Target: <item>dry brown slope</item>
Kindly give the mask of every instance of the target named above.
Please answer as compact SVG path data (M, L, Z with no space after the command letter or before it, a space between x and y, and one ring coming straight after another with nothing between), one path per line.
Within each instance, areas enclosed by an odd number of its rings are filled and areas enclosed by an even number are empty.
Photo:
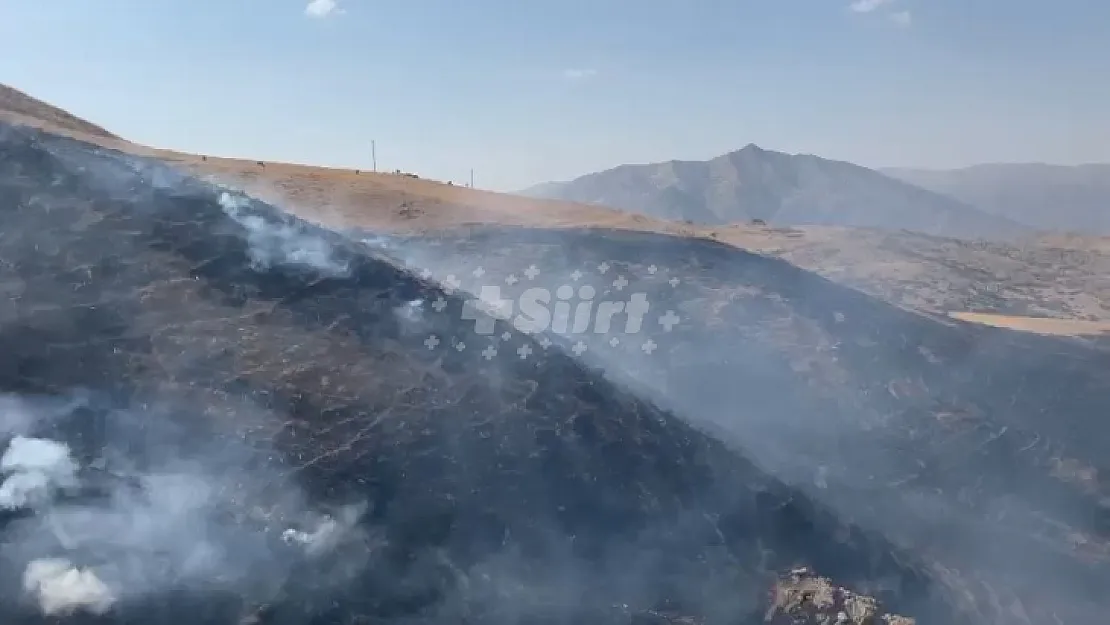
M21 91L0 83L0 116L5 114L10 118L22 117L26 120L36 120L53 127L63 130L74 131L93 136L111 139L119 138L105 129L80 118L68 112L37 99Z
M417 232L483 224L541 227L598 227L715 239L743 249L774 256L907 309L944 314L951 312L986 313L1094 321L1110 320L1110 246L1077 237L1047 238L1018 245L980 243L905 233L834 227L767 228L744 225L698 227L592 205L528 198L467 188L400 175L189 154L131 143L46 104L12 107L0 98L0 119L26 124L107 147L172 162L196 174L211 177L287 207L298 216L331 227L348 227L400 232Z
M588 225L693 234L692 229L680 228L673 224L606 208L556 201L534 200L393 174L197 155L155 148L126 141L107 131L13 89L0 85L0 119L39 128L51 132L134 154L156 157L181 166L197 174L210 176L247 189L264 198L277 198L304 217L337 226L373 227L410 231L478 223L499 223L534 226Z

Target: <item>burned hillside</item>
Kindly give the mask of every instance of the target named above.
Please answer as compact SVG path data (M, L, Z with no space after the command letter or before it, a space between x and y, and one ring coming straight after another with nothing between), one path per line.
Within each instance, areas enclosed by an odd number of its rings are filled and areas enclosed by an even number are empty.
M625 334L619 322L603 333L586 326L561 336L565 349L581 343L579 359L600 368L611 379L707 430L768 472L837 511L843 520L877 531L924 559L941 580L970 600L979 622L1079 622L1098 614L1105 604L1099 590L1110 580L1110 497L1104 482L1110 428L1101 417L1110 401L1110 355L1086 341L1039 336L934 318L893 307L782 262L711 242L640 233L474 227L429 238L363 237L372 248L394 250L410 266L474 294L495 285L500 299L515 301L530 289L591 288L596 300L624 300L639 292L651 305L639 334Z
M955 623L957 600L914 555L848 523L715 440L556 350L526 361L509 348L492 356L461 346L471 325L454 317L413 316L414 302L442 301L460 310L462 301L350 239L310 227L268 206L180 175L165 166L23 128L0 126L0 286L0 372L5 510L0 510L0 604L4 622L169 623L442 623L642 622L654 617L711 623L762 622L779 575L803 564L859 592L875 592L893 611ZM502 326L512 344L545 351L540 341ZM453 349L428 349L431 335Z

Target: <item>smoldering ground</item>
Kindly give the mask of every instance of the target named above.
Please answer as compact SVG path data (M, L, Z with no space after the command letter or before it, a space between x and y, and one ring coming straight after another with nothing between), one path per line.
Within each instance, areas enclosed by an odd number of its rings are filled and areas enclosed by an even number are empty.
M904 552L844 522L845 512L873 518L840 502L839 517L766 473L796 481L819 459L845 457L857 463L827 479L848 502L881 500L876 486L853 498L847 488L862 470L889 471L892 453L866 455L867 447L831 446L822 436L849 443L852 409L873 407L836 403L838 420L815 421L820 403L784 403L782 396L807 396L799 376L779 367L768 377L752 359L778 364L772 345L688 336L668 346L672 364L653 370L620 358L593 360L617 385L557 348L542 360L521 360L508 348L488 360L478 355L458 318L461 297L445 297L452 318L414 311L414 302L435 302L445 291L415 277L413 252L432 254L452 273L469 266L448 251L405 247L389 237L371 254L251 199L189 179L176 184L152 162L87 152L63 140L47 140L51 153L66 155L61 168L31 146L1 164L0 191L35 210L16 210L2 252L17 261L0 269L24 281L23 301L68 312L0 332L20 366L0 369L8 385L39 377L57 387L72 379L127 380L137 356L151 353L144 375L275 399L255 418L238 409L232 422L279 426L279 436L243 437L247 441L283 440L281 458L315 481L311 493L372 491L368 513L385 527L388 541L338 606L303 590L319 614L374 615L386 620L471 618L475 622L518 623L543 615L566 621L579 611L627 602L634 610L676 597L681 608L725 622L761 620L768 574L804 561L860 589L879 589L918 613L945 614L964 589L938 590L930 545ZM110 406L118 452L102 461L116 471L93 480L99 456L77 461L78 492L64 485L41 508L21 511L12 520L31 546L40 541L55 551L19 551L9 574L21 597L26 564L43 557L30 579L54 603L70 584L95 608L102 586L124 597L125 573L148 564L106 566L103 552L132 563L132 542L66 551L55 528L41 528L45 513L86 501L96 511L119 508L192 519L216 554L194 561L166 546L160 569L141 575L189 589L212 587L188 572L218 568L220 546L229 541L245 551L225 577L246 596L264 596L276 585L291 593L316 575L300 573L282 585L250 556L274 547L274 570L310 555L289 548L316 535L312 518L293 528L267 520L284 487L263 487L275 473L254 442L230 444L171 424L207 408L215 394L199 394L196 401ZM677 389L689 400L687 418L726 425L736 454L626 391L664 398ZM620 234L574 232L554 236L556 244L608 252ZM628 249L642 261L657 243L685 258L705 250L695 244L647 240ZM748 276L755 282L811 287L777 265ZM22 436L67 443L74 458L89 453L81 437L58 432L24 432ZM471 244L496 249L520 270L521 251L506 239L473 237ZM73 367L59 349L100 342L75 354L101 367ZM102 312L78 331L75 312L92 300ZM429 351L421 343L423 331L440 334L449 350ZM908 513L896 500L883 499L893 527ZM166 535L141 524L139 546L162 542ZM730 406L742 406L750 421L734 424L718 411ZM718 369L738 343L753 350L731 355L748 367ZM99 221L75 234L69 224L83 222L82 201ZM57 525L72 546L83 534L70 523ZM159 489L187 496L184 508L157 496ZM116 298L85 299L85 282ZM260 478L241 487L224 476L241 473ZM130 527L126 516L106 515L111 528ZM544 351L532 338L510 337L512 342ZM127 427L138 415L160 428ZM241 539L238 527L271 528ZM286 505L311 518L315 505ZM333 512L329 528L352 518ZM754 457L768 472L753 468L743 457ZM303 246L306 235L329 243ZM123 343L124 334L138 334L143 341ZM223 498L241 489L256 496ZM619 609L611 622L628 622Z
M723 622L760 620L774 575L802 559L855 585L892 580L906 606L947 610L909 567L895 563L881 538L862 534L841 538L835 518L676 419L629 394L555 349L543 363L523 362L507 350L488 360L472 349L429 353L403 311L415 301L445 300L456 311L462 300L398 267L396 250L372 251L248 198L220 202L227 190L165 173L157 164L28 131L0 144L0 204L7 220L0 234L0 278L19 296L0 311L0 381L7 390L43 394L64 407L68 390L88 388L88 402L64 411L58 428L35 418L8 418L24 429L12 468L38 477L21 483L48 493L6 517L5 538L5 619L43 622L43 609L61 614L76 601L84 613L107 610L100 622L228 622L254 597L261 604L257 618L273 623L385 622L627 622L633 613L664 606ZM340 546L319 559L313 546L357 518L344 503L368 500L359 526L371 536L367 562L341 557L368 551ZM49 450L55 460L72 457L76 483L58 479L42 458L28 463L27 450ZM467 331L458 319L417 318L446 339ZM306 235L329 243L298 256ZM321 257L347 267L347 273L321 270ZM353 582L317 588L356 570Z
M844 380L839 388L797 392L798 370L783 360L780 345L748 340L705 351L711 340L699 335L678 333L654 360L636 353L632 340L606 347L610 336L550 337L555 348L568 353L575 338L583 338L590 349L575 358L605 372L608 378L681 414L741 450L774 475L809 492L849 518L930 552L940 566L957 561L979 572L950 578L957 584L998 585L1004 595L1016 598L1030 592L1070 617L1100 612L1095 580L1105 576L1104 567L1092 569L1067 554L1067 527L1083 533L1099 531L1089 518L1101 505L1078 493L1058 496L1051 477L1052 455L1078 454L1087 462L1100 463L1093 441L1106 439L1087 421L1088 437L1067 435L1055 424L1030 421L1030 410L1011 416L997 382L975 389L975 372L984 366L1004 379L1038 378L1053 367L1050 356L1013 358L1007 356L1009 339L986 332L972 339L930 331L922 320L883 311L871 300L808 277L778 261L748 258L736 280L781 292L778 302L798 307L808 319L795 327L822 341L821 333L843 333L859 345L902 337L886 370L852 362L859 357L875 360L852 346L845 351L859 381ZM610 277L639 265L639 274L661 249L636 240L658 237L604 233L530 232L478 228L459 243L353 232L352 236L415 274L421 274L468 298L477 295L478 285L517 274L533 259L520 246L556 242L560 256L542 255L543 283L553 289L576 269L637 249L616 265ZM732 260L708 243L662 241L666 262L695 287L656 290L655 305L675 308L695 324L712 320L698 285L724 291L730 285L717 275ZM986 407L988 419L959 441L927 415L923 421L914 411L940 412L959 404ZM415 298L394 309L406 332L417 334L431 330L432 302ZM946 389L932 402L899 396L888 388L898 376L924 378L926 386ZM752 323L778 324L772 304L753 302L751 311L728 317L749 332L766 333ZM444 348L510 347L511 340L460 334L444 337ZM940 367L924 353L931 349L957 358ZM816 351L835 350L843 340L835 337L828 346L810 345ZM1078 424L1091 407L1076 411L1062 406ZM580 254L565 254L569 240L580 241ZM1047 341L1035 349L1047 355L1059 347ZM957 485L956 465L973 486ZM866 400L849 385L878 392ZM962 454L971 454L949 469L937 469ZM914 414L903 423L892 422L889 414ZM906 445L921 445L918 455L905 453ZM496 370L488 379L497 387L502 381ZM1005 519L1003 532L987 527ZM897 491L885 491L888 484L904 484ZM1045 582L1045 571L1053 571L1054 582Z
M415 237L390 242L416 271L426 268L436 279L458 281L460 289L475 295L482 284L501 284L501 288L593 284L600 290L642 290L648 293L656 317L671 308L686 322L674 329L655 326L650 314L642 336L584 333L552 341L565 351L580 339L587 347L577 358L634 392L675 411L757 462L764 469L836 509L840 515L930 555L954 587L984 587L1008 601L1065 621L1095 617L1104 607L1097 586L1110 578L1107 492L1081 477L1105 472L1104 450L1110 431L1098 415L1110 402L1099 364L1106 355L1073 342L969 326L952 328L888 306L785 264L704 241L675 241L653 234L504 228L490 226L433 238ZM657 346L650 355L638 349L650 337ZM521 275L530 263L541 270L535 278Z
M208 431L187 410L150 406L142 410L120 409L88 397L80 401L7 396L0 423L19 426L0 433L5 452L1 461L0 507L3 515L0 590L7 602L35 606L46 615L65 615L77 612L106 613L190 593L206 593L243 606L270 601L288 588L293 570L313 567L312 585L322 588L346 582L369 555L372 537L356 524L365 508L361 501L342 506L312 505L300 489L263 460L264 449L247 447L240 439ZM58 406L68 404L75 409L62 415Z

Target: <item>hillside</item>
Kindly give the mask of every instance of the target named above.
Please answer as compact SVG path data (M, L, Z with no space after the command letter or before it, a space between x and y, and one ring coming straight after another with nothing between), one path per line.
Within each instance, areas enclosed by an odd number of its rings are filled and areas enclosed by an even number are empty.
M37 606L19 591L19 578L63 556L104 582L99 595L80 599L106 623L134 622L158 613L162 622L227 623L246 613L261 623L713 623L798 623L786 611L792 587L828 584L794 572L805 569L834 580L829 606L881 605L927 624L1089 623L1104 611L1103 590L1110 581L1110 530L1103 449L1110 398L1107 353L1073 342L932 319L899 309L785 263L709 240L600 228L482 227L405 236L322 230L264 204L190 178L164 164L31 131L0 127L0 204L6 211L0 282L9 290L0 311L0 392L39 418L2 419L3 428L70 446L79 469L77 485L0 520L0 597L5 623L58 622L37 614L60 599L44 590ZM464 313L466 297L483 284L554 289L568 279L613 298L612 289L644 293L653 308L641 333L520 332L501 321L484 337ZM682 322L661 329L668 309Z
M1110 272L1110 244L1096 238L1072 237L1023 241L1019 244L973 242L901 232L820 226L782 228L736 225L713 227L685 224L589 204L514 196L397 175L180 153L55 127L47 121L33 120L0 109L0 118L25 123L132 154L156 157L201 177L227 183L282 206L306 220L336 228L371 228L382 232L417 233L487 224L536 227L599 227L709 239L786 260L905 308L939 313L962 312L1044 316L1060 319L1110 320Z
M1080 233L1110 235L1110 164L1095 164L1068 166L1029 163L1025 164L986 164L960 169L946 170L884 169L883 173L921 187L958 199L991 214L1015 220L1044 230L1066 230Z
M20 118L25 121L41 122L58 129L77 132L100 138L111 139L119 138L103 128L77 117L68 112L32 97L23 92L0 83L0 114L5 114L9 119Z
M707 161L675 161L645 165L627 165L584 176L565 183L550 183L522 192L528 195L610 206L671 220L687 220L700 224L745 223L756 218L777 225L830 225L916 231L929 234L964 237L1007 237L1021 234L1028 229L1008 219L987 214L960 201L925 190L851 163L829 160L810 155L792 155L751 146Z
M0 123L0 201L6 225L0 236L0 282L7 290L0 312L0 443L6 447L0 497L0 615L5 623L337 623L602 623L757 623L794 603L771 593L790 589L793 569L807 567L857 593L870 591L895 609L959 624L972 622L924 560L850 522L724 444L537 337L497 327L500 349L490 354L462 315L464 298L416 275L382 251L300 221L264 204L182 175L163 164ZM445 314L414 311L413 303L443 300ZM599 251L607 246L604 238L580 243ZM526 346L535 358L517 357Z
M0 206L6 213L0 244L0 444L7 445L0 497L0 519L0 619L7 623L340 623L527 623L825 625L845 612L847 625L872 625L886 611L953 625L1098 622L1110 579L1110 491L1105 483L1110 356L1088 340L1006 331L931 314L959 302L982 313L1008 306L1075 318L1097 286L1101 243L1087 238L1044 238L1023 247L872 230L833 228L694 227L573 203L526 200L398 176L177 154L106 139L87 143L0 122ZM569 285L580 296L588 285L602 302L642 293L651 306L636 332L620 316L610 329L520 331L510 314L479 333L469 295L496 284L511 303L529 287L557 291ZM192 176L190 172L267 194L330 230ZM49 471L19 451L57 451L62 443L72 456L70 469ZM799 267L807 264L855 285L849 288ZM92 616L58 613L75 602ZM79 580L78 597L61 592Z

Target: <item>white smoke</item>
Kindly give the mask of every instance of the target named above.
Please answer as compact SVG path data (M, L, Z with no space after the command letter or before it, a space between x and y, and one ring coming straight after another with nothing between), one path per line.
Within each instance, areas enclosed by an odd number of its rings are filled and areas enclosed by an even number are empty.
M23 591L48 615L84 610L101 614L115 605L188 587L237 592L249 600L267 601L306 558L326 562L328 579L341 583L363 565L370 551L364 530L358 525L365 506L348 506L329 516L314 511L299 488L284 488L270 492L280 476L263 469L249 469L249 452L236 444L205 446L188 454L172 442L177 432L150 414L139 415L145 441L139 446L154 453L139 466L126 458L112 455L95 458L84 468L72 457L67 443L45 438L13 436L0 462L5 479L0 488L0 505L8 509L30 509L35 515L14 519L4 529L0 560L22 569ZM0 412L0 419L31 432L42 426L33 401L11 402L23 411L16 417ZM73 563L95 563L81 569Z
M48 616L67 615L82 609L99 615L107 612L116 603L116 598L107 585L99 579L95 573L87 569L79 569L68 560L61 558L46 558L30 561L23 575L23 586L26 593L36 598L43 613Z
M35 425L39 425L51 422L60 417L70 414L75 409L85 403L86 399L80 395L76 395L67 400L63 400L48 398L37 398L33 401L21 396L12 394L0 394L0 436L11 435L27 435Z
M407 302L394 308L394 313L400 321L400 328L408 334L419 333L426 332L430 325L424 314L424 307L427 305L424 299L419 298Z
M70 450L66 444L50 440L16 436L11 441L0 462L0 471L7 475L0 487L0 508L11 510L42 505L48 502L53 492L59 489L72 488L77 485L76 472L78 468L70 456Z
M305 265L332 277L344 277L350 274L349 263L337 260L334 256L332 245L321 237L306 234L302 227L271 222L260 216L247 214L244 210L249 206L245 199L225 191L220 194L218 201L224 212L247 230L247 240L253 264L260 270L283 264Z
M303 546L305 553L311 557L318 557L334 551L353 536L358 522L365 510L365 506L361 505L344 506L335 516L329 515L324 515L316 520L314 529L310 532L290 528L284 531L281 537L288 543L297 543Z
M22 434L28 432L35 421L32 411L21 398L10 395L0 395L0 434Z

